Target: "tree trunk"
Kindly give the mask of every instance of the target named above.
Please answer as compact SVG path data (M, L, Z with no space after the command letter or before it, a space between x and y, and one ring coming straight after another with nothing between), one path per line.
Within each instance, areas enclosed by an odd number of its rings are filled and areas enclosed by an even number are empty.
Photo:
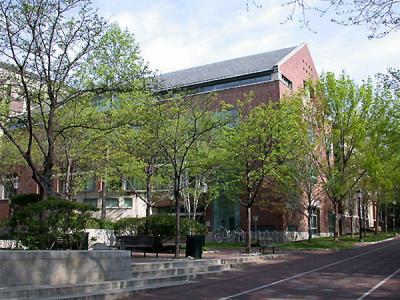
M246 252L248 255L251 251L251 206L247 206L247 211L246 209L247 217L247 228L246 245Z
M180 210L181 206L180 199L179 190L175 191L174 192L174 196L176 204L176 227L175 246L175 257L178 257L180 254L179 244L180 242Z
M379 234L378 233L379 221L379 217L378 219L379 214L378 203L376 203L374 204L375 216L375 235Z
M106 219L106 197L107 191L106 180L103 180L101 184L102 184L101 195L101 219Z
M336 200L334 203L335 220L334 237L334 241L338 241L339 239L339 218L338 214L339 204Z
M181 175L176 172L175 171L174 190L174 196L176 207L176 218L175 222L176 227L175 240L175 257L178 257L180 254L180 250L179 246L180 242L180 218L181 200L180 185Z
M384 222L385 231L387 234L388 230L388 221L387 216L388 212L387 207L387 202L385 203L385 207Z
M364 215L363 222L364 226L363 230L364 234L364 237L366 237L367 221L366 223L367 213L367 206L364 202L363 204L363 217Z
M146 217L150 216L152 213L152 193L151 180L151 176L148 174L147 173L146 180Z
M354 238L354 217L353 213L351 213L350 220L351 220L351 224L350 228L351 232L351 237Z
M307 219L308 223L308 234L309 234L308 238L308 242L310 243L312 239L312 235L311 222L311 212L309 209L309 213L307 217L308 221Z
M361 216L362 218L361 211L361 199L359 196L358 201L358 209L359 225L359 242L363 241L362 240L362 220Z

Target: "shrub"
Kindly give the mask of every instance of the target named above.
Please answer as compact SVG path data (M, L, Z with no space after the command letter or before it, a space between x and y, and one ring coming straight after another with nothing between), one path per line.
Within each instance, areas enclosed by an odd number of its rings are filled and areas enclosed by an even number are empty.
M39 202L41 200L41 196L38 194L16 194L18 195L14 195L11 199L11 204L13 207L26 206L26 205Z
M181 220L181 234L185 236L186 235L202 235L207 233L207 228L205 225L198 222L196 220L184 218L184 219Z
M144 234L145 231L144 226L145 219L143 218L122 218L115 222L114 227L115 236L116 235L131 235Z
M92 229L114 229L115 225L115 224L113 221L106 219L105 220L101 219L94 218L90 218L87 223L87 228Z
M88 213L93 209L85 204L70 201L49 196L48 200L32 201L28 204L20 205L15 208L10 223L14 235L22 244L30 249L54 249L59 248L64 249L81 248L84 237L84 229L86 228L89 217ZM26 196L26 199L33 199Z
M163 238L175 236L176 227L175 220L175 216L169 215L152 215L147 217L145 223L145 230L148 234L157 235L161 236ZM183 218L181 221L181 228L180 233L184 236L188 235L201 234L205 234L207 231L207 227L192 219Z
M145 220L145 232L148 234L160 236L163 238L168 237L174 236L175 234L175 217L170 215L150 215L152 216L148 216Z

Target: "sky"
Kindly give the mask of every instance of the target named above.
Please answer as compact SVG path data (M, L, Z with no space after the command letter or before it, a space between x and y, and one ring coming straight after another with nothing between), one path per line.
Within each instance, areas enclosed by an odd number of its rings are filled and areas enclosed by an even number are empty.
M380 39L368 39L368 32L364 26L343 26L330 22L331 15L320 18L315 15L310 18L312 32L296 21L285 22L291 11L290 7L281 5L288 0L254 0L263 7L251 6L246 10L246 0L100 0L93 0L94 6L98 8L99 14L133 33L140 46L142 56L153 70L163 73L234 58L295 46L306 41L319 73L330 71L340 74L343 70L358 82L385 71L390 67L400 68L400 30Z

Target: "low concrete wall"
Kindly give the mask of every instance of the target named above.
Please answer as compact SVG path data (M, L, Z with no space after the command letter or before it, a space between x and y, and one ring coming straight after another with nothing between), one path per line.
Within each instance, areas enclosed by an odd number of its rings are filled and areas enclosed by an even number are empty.
M115 280L121 280L130 278L131 270L131 266L130 251L124 251L103 250L95 251L13 251L5 250L0 252L0 287L22 286L53 285Z

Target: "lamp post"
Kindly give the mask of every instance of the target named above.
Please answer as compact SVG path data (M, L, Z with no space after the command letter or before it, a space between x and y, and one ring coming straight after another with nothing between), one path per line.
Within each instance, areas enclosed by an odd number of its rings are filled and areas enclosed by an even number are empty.
M356 194L357 199L358 197L358 209L359 225L359 242L362 242L362 233L361 226L362 228L361 213L361 201L362 193L361 191L357 191Z
M392 215L393 219L393 234L396 235L397 235L396 229L395 216L395 209L396 201L393 201L393 217Z

